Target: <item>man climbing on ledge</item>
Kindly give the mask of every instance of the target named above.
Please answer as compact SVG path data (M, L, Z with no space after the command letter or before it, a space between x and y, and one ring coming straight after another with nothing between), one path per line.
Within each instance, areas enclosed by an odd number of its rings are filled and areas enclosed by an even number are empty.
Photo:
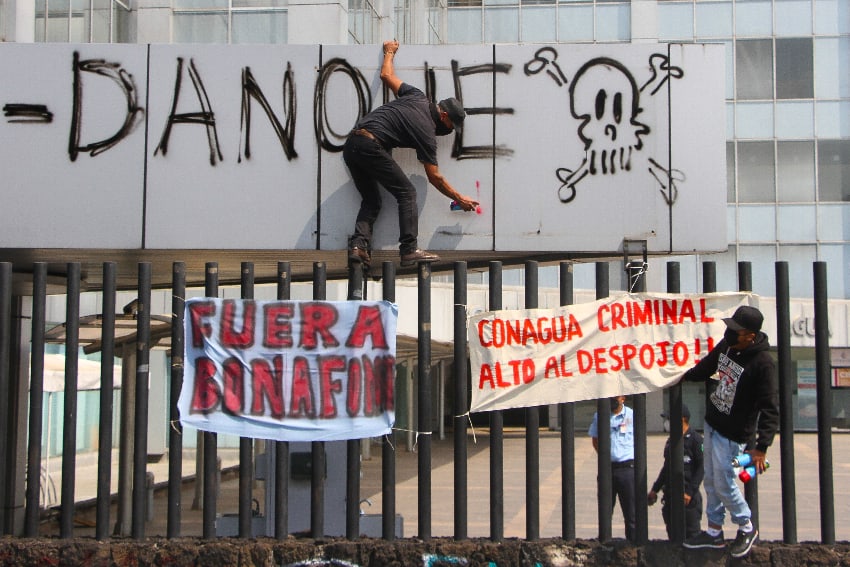
M380 183L398 202L401 266L411 266L419 262L439 261L437 255L418 248L418 213L415 187L392 157L391 150L397 147L414 149L425 170L428 181L447 197L457 202L464 211L473 211L479 203L456 191L440 172L437 163L436 135L446 135L461 127L466 114L460 102L454 98L447 98L436 104L432 103L421 90L401 81L395 74L393 60L399 48L398 41L390 40L383 43L383 59L380 80L398 97L366 115L358 121L344 144L343 157L362 200L349 246L349 260L369 265L373 227L381 208Z

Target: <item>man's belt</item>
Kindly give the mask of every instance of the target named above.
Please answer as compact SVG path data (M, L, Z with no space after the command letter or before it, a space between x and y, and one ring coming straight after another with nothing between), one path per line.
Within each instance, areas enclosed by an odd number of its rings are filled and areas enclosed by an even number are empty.
M611 463L612 469L629 468L633 467L634 462L633 458L629 460L618 462L613 462Z
M358 129L352 130L351 134L354 135L362 136L370 139L374 141L377 141L377 139L372 133L365 129L360 128L362 129Z

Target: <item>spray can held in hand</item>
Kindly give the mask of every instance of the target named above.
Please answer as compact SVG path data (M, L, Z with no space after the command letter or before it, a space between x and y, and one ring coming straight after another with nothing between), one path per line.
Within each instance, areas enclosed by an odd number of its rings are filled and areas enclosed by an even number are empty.
M751 455L747 453L744 453L733 458L731 464L736 470L741 469L738 473L738 478L745 483L749 482L757 473L756 468L752 463L752 459ZM765 471L769 468L770 464L768 461L765 461Z

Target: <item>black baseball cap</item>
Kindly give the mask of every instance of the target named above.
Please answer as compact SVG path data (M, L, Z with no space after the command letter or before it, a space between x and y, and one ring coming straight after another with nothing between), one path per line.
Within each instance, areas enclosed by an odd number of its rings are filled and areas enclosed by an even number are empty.
M448 114L449 118L456 129L460 129L462 127L466 114L461 103L454 97L441 100L438 104L441 109Z
M741 306L735 312L731 318L725 318L722 320L726 323L727 327L736 331L746 330L754 332L760 332L764 319L763 315L757 308L749 306Z
M690 411L687 405L683 403L682 406L682 417L690 419L691 415L690 416ZM670 412L666 411L665 411L661 413L661 417L666 419L670 417Z

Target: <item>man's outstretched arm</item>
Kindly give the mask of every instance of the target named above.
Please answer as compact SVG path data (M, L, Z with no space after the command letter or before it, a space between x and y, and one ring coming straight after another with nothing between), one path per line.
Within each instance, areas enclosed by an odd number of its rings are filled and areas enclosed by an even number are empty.
M383 83L397 96L399 88L402 84L402 80L395 74L393 61L395 55L399 48L399 42L395 40L388 40L383 43L383 62L380 77Z
M439 170L438 166L434 164L423 163L428 181L443 194L447 197L457 202L464 211L473 211L480 203L471 198L456 191L442 174Z

